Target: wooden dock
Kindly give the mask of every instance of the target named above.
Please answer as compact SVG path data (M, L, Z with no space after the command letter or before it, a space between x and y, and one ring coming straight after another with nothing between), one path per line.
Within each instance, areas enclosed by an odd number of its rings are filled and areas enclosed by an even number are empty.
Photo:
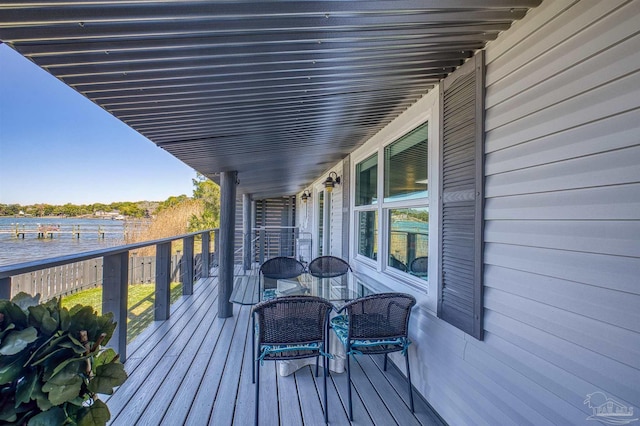
M251 306L234 304L233 318L218 319L217 276L196 282L193 295L183 297L171 307L171 317L166 321L156 321L130 344L125 366L130 378L109 397L104 397L112 414L110 425L190 425L243 426L253 424L255 388L251 381ZM407 425L412 426L444 424L427 402L415 393L415 414L409 410L405 377L394 366L383 372L383 357L358 356L352 364L354 423L349 422L346 409L347 401L346 373L331 373L328 382L329 425ZM279 376L274 362L265 362L260 375L260 426L296 426L324 424L322 406L322 372L317 379L308 365L288 376ZM255 272L244 273L236 269L237 284L244 280L258 280Z
M28 236L34 236L39 239L51 239L57 236L69 235L73 238L78 239L83 235L97 235L98 238L104 239L107 234L114 234L125 235L125 229L118 226L118 230L112 229L108 226L99 225L95 226L83 225L53 225L49 224L34 226L22 226L16 225L1 227L0 234L8 234L18 239L24 239Z

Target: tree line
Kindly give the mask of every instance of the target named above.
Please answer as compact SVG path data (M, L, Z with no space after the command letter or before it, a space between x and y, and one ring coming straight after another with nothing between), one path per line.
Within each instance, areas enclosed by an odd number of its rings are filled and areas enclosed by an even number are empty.
M116 202L108 204L98 203L83 205L77 205L69 203L62 205L54 205L43 203L30 205L10 204L0 204L0 216L14 216L22 214L39 217L46 216L58 216L73 217L95 215L99 212L115 212L130 218L139 218L150 217L175 208L182 204L195 202L202 205L202 212L190 218L188 227L190 232L219 226L220 201L219 203L220 193L219 186L204 176L197 173L196 178L192 180L194 187L192 198L186 195L172 196L161 202L140 201L136 202Z
M43 203L29 205L11 204L0 204L0 216L13 216L22 214L40 217L45 216L56 216L73 217L89 215L94 215L99 212L117 212L125 216L136 218L142 218L152 213L145 206L149 202L116 202L108 204L98 203L84 205L78 205L69 203L62 205L54 205Z

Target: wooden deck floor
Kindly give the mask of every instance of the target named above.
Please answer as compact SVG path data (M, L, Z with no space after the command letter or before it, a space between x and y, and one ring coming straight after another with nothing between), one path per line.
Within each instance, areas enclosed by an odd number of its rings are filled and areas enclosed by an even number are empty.
M213 277L197 282L193 296L183 297L173 305L170 320L155 323L138 337L128 348L128 357L125 366L130 378L106 401L112 414L111 425L249 425L253 423L255 388L251 381L250 306L234 304L234 317L225 319L218 318L217 278ZM427 403L415 394L416 415L409 411L405 377L392 367L383 373L380 358L360 356L352 366L352 378L355 384L354 401L354 425L441 425L442 423ZM322 372L317 381L309 365L285 377L277 375L275 362L266 362L261 368L260 425L323 425L322 396ZM332 373L329 379L329 420L332 425L350 425L345 409L347 388L346 374Z

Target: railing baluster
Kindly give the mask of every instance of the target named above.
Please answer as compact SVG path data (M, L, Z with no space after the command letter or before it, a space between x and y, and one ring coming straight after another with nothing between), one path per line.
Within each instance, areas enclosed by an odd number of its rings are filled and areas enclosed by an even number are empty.
M155 288L155 320L165 320L169 318L170 314L170 286L171 266L170 262L171 246L171 242L156 244L156 264L155 279L156 283Z
M210 264L209 260L210 256L210 232L206 232L202 234L202 255L201 262L202 260L201 277L204 278L209 277Z
M126 361L127 319L128 281L128 252L124 252L103 257L103 279L102 310L103 314L109 312L114 313L114 319L118 324L111 339L109 344L120 356L122 362Z
M4 278L0 278L0 299L7 299L7 300L11 298L11 277L6 277Z
M183 239L183 252L182 263L183 285L183 295L193 295L194 262L194 236L190 236Z

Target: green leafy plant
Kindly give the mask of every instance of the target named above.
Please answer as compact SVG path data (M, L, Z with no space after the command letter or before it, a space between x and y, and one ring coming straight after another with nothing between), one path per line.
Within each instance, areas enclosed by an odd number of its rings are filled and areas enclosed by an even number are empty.
M111 337L116 326L111 313L100 316L89 306L77 305L70 309L61 307L60 301L55 298L45 303L39 304L39 295L33 297L22 292L10 300L0 300L0 424L30 425L104 425L111 418L107 405L98 398L98 394L113 394L113 388L122 384L128 378L123 366L114 350L102 348Z

